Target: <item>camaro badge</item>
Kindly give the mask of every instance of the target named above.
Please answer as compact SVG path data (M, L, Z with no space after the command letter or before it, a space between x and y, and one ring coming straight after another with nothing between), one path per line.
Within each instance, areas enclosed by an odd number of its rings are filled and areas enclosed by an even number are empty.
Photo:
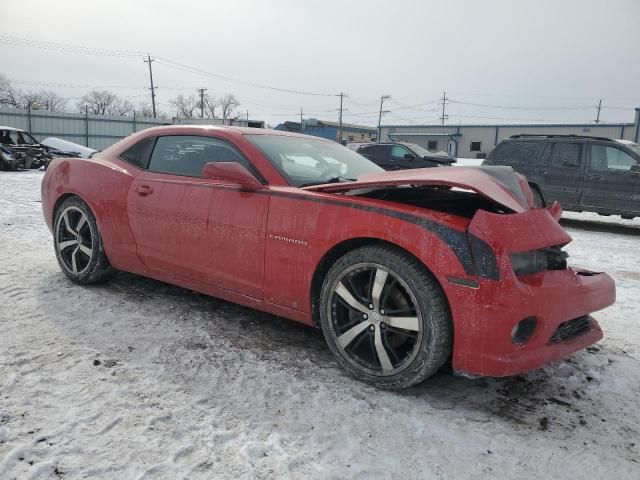
M286 242L294 244L303 245L305 246L308 245L308 242L304 240L295 239L279 235L269 234L269 238L272 239Z

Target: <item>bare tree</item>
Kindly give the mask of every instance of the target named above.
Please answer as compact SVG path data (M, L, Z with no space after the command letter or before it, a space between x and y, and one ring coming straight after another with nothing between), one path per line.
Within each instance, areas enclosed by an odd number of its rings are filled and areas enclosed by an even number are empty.
M152 106L149 102L143 101L138 103L136 107L136 115L143 117L153 118L153 110Z
M170 104L175 107L177 111L177 115L182 118L186 118L190 119L195 118L195 114L199 107L199 102L196 98L194 94L187 97L183 95L178 95L177 97L169 101Z
M233 94L228 94L219 99L217 103L221 110L221 115L224 120L231 118L237 118L238 114L237 115L236 109L240 106L240 102L237 100Z
M117 97L113 103L107 108L107 114L117 116L125 116L134 112L134 106L129 100Z
M205 117L208 118L217 118L216 112L219 105L218 101L215 97L211 97L207 95L204 97Z
M55 112L61 112L66 111L68 102L66 98L62 97L55 92L51 90L41 90L39 93L40 98L39 102L42 106L44 110Z
M83 96L78 103L78 109L82 112L86 111L93 114L106 115L114 103L118 99L117 95L112 92L105 90L101 91L93 90Z
M38 91L19 92L18 97L17 106L20 108L36 110L46 110L56 112L61 112L66 110L67 100L59 95L55 92L50 90L42 90Z
M13 107L18 109L20 105L20 94L19 90L14 87L9 78L2 74L0 74L0 105Z

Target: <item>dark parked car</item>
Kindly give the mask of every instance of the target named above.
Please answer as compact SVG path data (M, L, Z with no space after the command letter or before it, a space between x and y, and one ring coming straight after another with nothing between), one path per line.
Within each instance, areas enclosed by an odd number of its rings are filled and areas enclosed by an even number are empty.
M448 166L456 162L455 158L448 155L444 152L431 152L418 145L410 143L391 142L385 143L382 142L363 145L358 148L357 152L386 170L399 170L431 167L435 167L444 165Z
M627 219L640 216L640 145L626 140L613 140L608 138L573 135L516 135L500 142L489 155L483 165L508 165L527 177L538 203L544 206L544 202L558 201L565 210L594 212L604 215L618 214Z
M27 169L44 167L46 169L52 158L49 148L41 144L32 136L26 131L12 127L0 126L0 169L7 170Z

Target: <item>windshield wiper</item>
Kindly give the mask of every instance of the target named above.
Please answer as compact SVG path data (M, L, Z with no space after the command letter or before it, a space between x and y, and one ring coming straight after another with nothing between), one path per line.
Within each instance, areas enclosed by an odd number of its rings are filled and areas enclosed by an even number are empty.
M357 179L352 179L341 177L332 177L332 178L325 180L314 182L307 183L300 185L300 188L305 187L311 186L318 185L333 183L340 183L345 182L354 181Z

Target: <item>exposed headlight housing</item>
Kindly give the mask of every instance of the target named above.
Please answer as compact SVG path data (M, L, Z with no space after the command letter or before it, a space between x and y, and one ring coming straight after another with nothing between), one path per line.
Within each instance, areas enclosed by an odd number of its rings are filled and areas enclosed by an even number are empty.
M567 261L568 253L561 250L561 246L556 246L543 249L535 250L524 252L515 253L510 256L511 264L514 271L517 276L525 276L534 274L546 270L562 270L567 268Z

